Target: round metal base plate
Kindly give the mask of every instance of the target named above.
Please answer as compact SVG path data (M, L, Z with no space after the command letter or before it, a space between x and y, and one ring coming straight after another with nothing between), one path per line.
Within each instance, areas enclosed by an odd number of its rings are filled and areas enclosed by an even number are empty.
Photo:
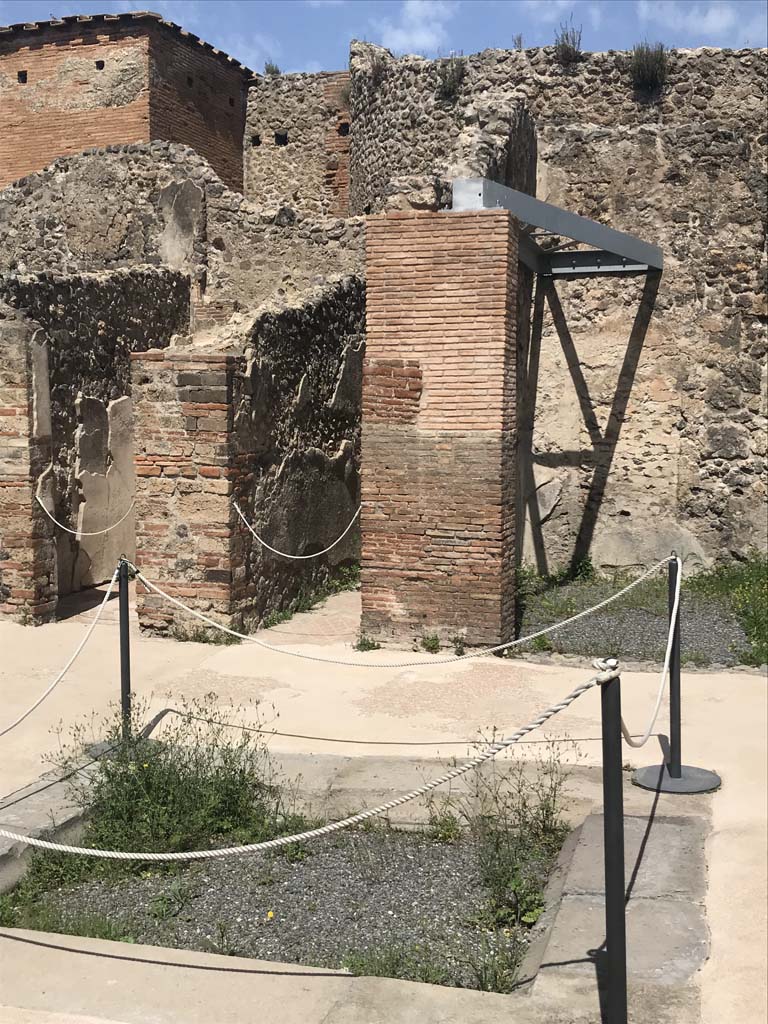
M655 765L638 769L634 774L632 781L636 785L647 790L683 794L692 794L712 792L720 788L722 780L716 773L708 770L682 764L680 778L672 778L669 774L667 765Z

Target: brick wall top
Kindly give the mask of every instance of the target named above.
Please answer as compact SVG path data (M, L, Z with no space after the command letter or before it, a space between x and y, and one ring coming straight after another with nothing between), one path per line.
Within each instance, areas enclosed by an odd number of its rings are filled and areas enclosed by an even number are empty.
M153 12L140 11L114 14L75 15L44 21L20 23L0 27L0 53L18 48L58 42L88 33L118 31L126 29L142 31L158 25L183 44L209 53L227 65L241 70L244 76L253 74L247 67L232 57L174 23Z

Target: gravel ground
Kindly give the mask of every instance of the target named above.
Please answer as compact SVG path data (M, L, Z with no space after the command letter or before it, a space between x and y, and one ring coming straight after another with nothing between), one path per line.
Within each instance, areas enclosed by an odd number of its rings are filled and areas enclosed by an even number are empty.
M528 933L523 929L484 931L471 920L482 910L486 897L479 875L476 847L468 838L449 844L433 841L422 834L390 830L351 832L319 842L300 860L291 861L280 855L233 858L196 865L177 874L159 873L112 882L92 881L49 894L46 901L65 915L99 914L121 924L134 941L332 968L341 967L347 955L387 947L420 947L429 961L449 970L452 983L477 988L472 964L496 951L517 961L524 951Z
M566 654L594 655L597 650L604 656L615 655L625 661L662 661L667 639L666 595L656 590L643 592L627 595L628 608L619 602L549 636L553 651ZM696 666L732 666L740 663L740 654L750 646L741 626L731 610L718 601L683 593L681 605L681 654L683 663ZM548 593L529 596L519 632L524 635L552 624L593 605L616 591L616 585L602 581L566 585Z

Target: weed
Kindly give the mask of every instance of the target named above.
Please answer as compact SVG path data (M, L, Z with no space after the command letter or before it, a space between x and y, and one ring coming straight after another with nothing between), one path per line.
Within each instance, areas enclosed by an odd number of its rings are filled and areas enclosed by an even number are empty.
M195 895L195 891L186 878L180 876L173 879L166 890L151 901L149 906L150 914L157 920L162 921L170 918L177 917Z
M494 992L502 994L510 994L514 989L522 951L519 944L498 944L483 935L479 952L468 957L464 960L471 979L468 987L482 991Z
M266 60L264 66L264 72L265 76L276 77L281 75L281 69L277 64L269 60Z
M440 652L440 640L438 635L434 633L429 634L423 634L420 639L421 646L426 652L434 654Z
M582 28L574 28L572 16L569 23L561 23L560 28L555 37L555 57L563 67L573 67L582 60L581 44Z
M630 61L629 72L634 89L638 92L649 96L660 93L666 82L668 71L668 55L665 45L659 42L652 44L646 41L634 45Z
M691 665L695 667L705 667L711 664L711 658L707 655L701 652L695 650L693 651L689 651L683 654L681 660L681 665Z
M428 827L427 834L434 841L449 844L453 844L461 838L462 832L461 823L459 817L451 808L449 802L445 801L438 806L435 802L430 801L428 808Z
M233 956L237 955L237 947L230 935L229 925L225 922L221 921L217 921L215 927L215 935L207 937L207 943L211 952L221 955L228 956Z
M553 651L553 646L548 635L536 636L530 643L530 649L535 652L541 653L545 653Z
M239 709L221 709L214 694L182 704L180 717L165 720L160 740L142 738L144 709L137 701L133 711L132 740L120 745L120 713L104 723L108 743L118 747L114 756L101 758L87 776L75 775L67 784L73 801L82 809L87 821L81 845L123 850L176 851L214 847L225 841L252 842L288 833L305 820L292 812L273 769L265 743L258 734L230 728L237 723ZM35 855L19 891L41 891L92 875L111 876L140 871L142 863L67 857L63 855L45 854ZM73 731L73 740L51 759L58 768L66 770L77 762L83 743L82 726Z
M539 765L532 780L528 778L522 765L515 764L507 768L495 767L489 775L476 774L474 794L460 804L460 811L476 840L481 877L489 895L488 903L475 923L487 929L515 925L532 926L544 909L544 888L550 870L568 830L562 818L563 791L566 775L553 754Z
M439 985L451 984L450 976L447 968L442 960L432 958L426 950L416 946L391 945L372 949L365 949L348 953L343 960L343 966L356 976L388 977Z
M466 637L461 634L456 634L449 638L450 642L453 646L454 652L457 656L463 656L466 651Z
M240 638L213 628L200 627L188 629L183 629L174 625L170 635L175 639L182 642L192 642L217 645L236 645L242 643Z
M759 666L768 662L768 555L753 551L744 561L734 561L718 565L712 569L692 577L687 582L687 587L694 594L709 598L718 598L724 601L733 611L743 628L750 646L748 650L739 654L745 663Z
M438 81L437 94L438 98L445 102L455 101L460 93L467 74L466 62L463 56L452 55L439 61L437 68Z
M512 37L513 49L520 51L524 49L524 42L522 34L517 34Z
M14 900L12 893L0 897L0 926L22 928L59 934L90 937L131 943L136 941L131 932L133 924L95 913L76 913L68 914L58 908L46 904L29 901L21 902Z
M354 649L363 652L381 649L381 644L361 631L354 646Z
M349 82L341 88L339 95L339 106L344 110L348 110L351 102L351 86Z

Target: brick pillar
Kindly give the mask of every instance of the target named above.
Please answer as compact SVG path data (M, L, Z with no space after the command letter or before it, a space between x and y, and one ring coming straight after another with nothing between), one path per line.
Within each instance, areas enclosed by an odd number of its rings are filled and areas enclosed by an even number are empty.
M164 351L131 354L135 435L137 563L145 574L169 593L227 625L233 625L233 575L232 566L234 519L232 506L234 447L232 394L234 374L243 367L240 357ZM145 595L138 587L138 610L141 626L156 632L176 631L185 635L205 626L156 595Z
M367 220L367 336L363 394L362 459L362 632L402 640L436 632L445 643L454 634L465 635L469 643L488 644L512 638L514 630L515 449L515 373L517 285L517 222L504 210L459 213L395 213Z
M0 304L0 615L37 624L51 619L55 614L57 602L56 577L56 553L53 526L35 499L39 480L51 459L51 433L46 340L41 328L26 319L20 311Z

